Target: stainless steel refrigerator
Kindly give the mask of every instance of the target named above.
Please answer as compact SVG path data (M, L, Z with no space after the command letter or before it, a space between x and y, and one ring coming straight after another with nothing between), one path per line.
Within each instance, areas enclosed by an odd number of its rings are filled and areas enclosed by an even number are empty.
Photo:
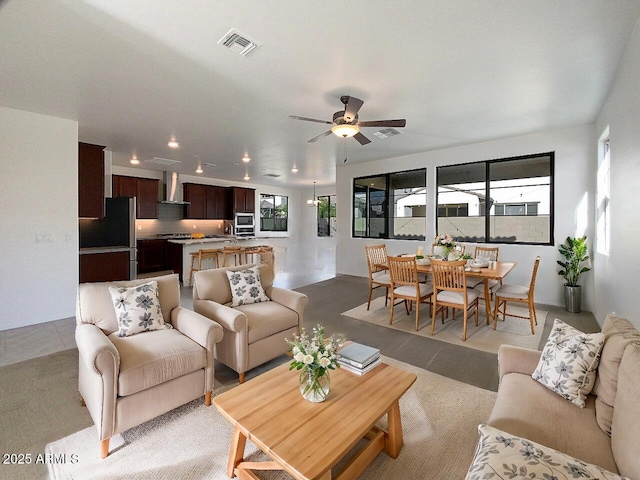
M105 198L105 217L101 219L84 219L79 221L79 244L81 251L90 249L98 252L121 251L127 250L129 254L129 279L135 279L137 272L137 256L135 223L136 215L136 199L128 197Z

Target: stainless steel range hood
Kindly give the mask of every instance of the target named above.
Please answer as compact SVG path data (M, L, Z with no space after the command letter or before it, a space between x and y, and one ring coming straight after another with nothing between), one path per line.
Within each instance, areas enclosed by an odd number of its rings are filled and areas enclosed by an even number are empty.
M183 201L183 192L182 185L179 181L179 176L177 172L167 172L165 171L163 175L163 200L159 203L178 205L187 205L191 203Z

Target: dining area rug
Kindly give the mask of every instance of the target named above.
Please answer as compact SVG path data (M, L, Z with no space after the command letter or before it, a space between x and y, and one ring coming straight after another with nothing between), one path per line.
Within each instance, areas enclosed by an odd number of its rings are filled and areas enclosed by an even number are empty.
M76 459L70 462L48 464L51 479L126 479L130 478L155 480L192 479L228 479L225 473L233 429L231 425L213 406L207 407L199 399L111 438L111 453L103 460L98 457L98 436L94 426L90 427L48 444L45 453ZM383 362L417 374L417 380L400 400L404 445L396 460L383 453L378 454L362 475L360 479L394 479L405 478L446 480L464 478L473 457L478 439L477 425L487 421L495 401L496 393L463 383L384 356ZM267 457L248 440L244 457L245 461L264 461ZM259 479L284 480L291 477L279 471L258 471ZM343 466L353 455L348 454L336 468ZM216 389L216 395L229 388ZM384 428L387 423L385 418L379 425ZM327 401L332 401L330 392Z
M393 324L389 326L390 311L389 306L385 306L385 297L381 296L373 299L369 311L366 303L342 313L341 315L372 324L452 344L492 353L496 353L501 344L505 344L538 350L548 311L536 309L538 324L535 328L535 333L531 335L530 326L528 320L507 315L505 322L499 318L495 332L493 328L493 321L487 326L484 303L480 301L478 309L478 327L475 326L473 310L469 311L466 342L462 340L463 328L463 314L462 310L457 310L455 321L452 316L452 309L449 309L449 315L442 325L440 313L437 317L434 333L431 337L431 310L429 304L420 304L420 315L419 330L415 331L415 309L407 315L403 301L394 306L394 315ZM508 304L507 313L513 313L519 315L528 315L528 309L515 306Z

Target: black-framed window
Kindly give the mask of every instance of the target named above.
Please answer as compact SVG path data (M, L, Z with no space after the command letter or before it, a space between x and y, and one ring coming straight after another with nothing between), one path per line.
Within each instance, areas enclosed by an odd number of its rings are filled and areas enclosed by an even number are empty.
M353 187L353 213L352 236L360 238L374 238L424 240L426 229L426 168L420 169L354 178Z
M336 218L336 195L327 195L325 196L318 196L317 215L317 236L322 237L333 237L337 227Z
M549 245L553 244L553 190L554 152L448 166L437 167L437 234L449 233L458 241ZM456 210L456 215L450 214L449 205L468 204L466 215L462 210Z
M261 231L287 231L288 227L288 197L286 196L266 194L261 194L260 199L260 227Z

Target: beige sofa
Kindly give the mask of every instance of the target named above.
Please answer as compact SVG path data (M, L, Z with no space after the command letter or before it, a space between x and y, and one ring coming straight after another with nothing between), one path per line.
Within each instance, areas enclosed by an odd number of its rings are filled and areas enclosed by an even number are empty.
M110 437L202 396L209 406L214 383L214 345L222 339L223 330L219 325L192 311L180 307L180 290L177 274L131 281L79 284L76 311L76 341L79 353L79 370L78 387L81 395L97 428L101 447L100 454L103 459L108 455ZM109 290L110 286L127 287L136 286L154 280L158 281L158 297L164 321L173 325L172 329L150 331L126 337L117 337L118 325L113 303Z
M497 400L487 425L508 433L546 446L586 462L633 479L640 479L640 335L629 321L609 315L606 319L602 330L606 339L601 354L594 391L588 397L585 408L579 408L531 378L541 356L541 352L505 345L501 346L498 354L500 383Z
M240 266L205 270L195 273L193 290L194 310L220 324L224 330L223 340L216 345L216 359L239 373L240 384L244 381L244 373L288 351L289 347L285 339L292 339L293 334L299 334L303 323L303 313L308 301L307 296L301 293L273 286L274 275L272 265L260 264L261 284L271 301L230 307L232 295L226 271L242 270L256 266L252 264Z

